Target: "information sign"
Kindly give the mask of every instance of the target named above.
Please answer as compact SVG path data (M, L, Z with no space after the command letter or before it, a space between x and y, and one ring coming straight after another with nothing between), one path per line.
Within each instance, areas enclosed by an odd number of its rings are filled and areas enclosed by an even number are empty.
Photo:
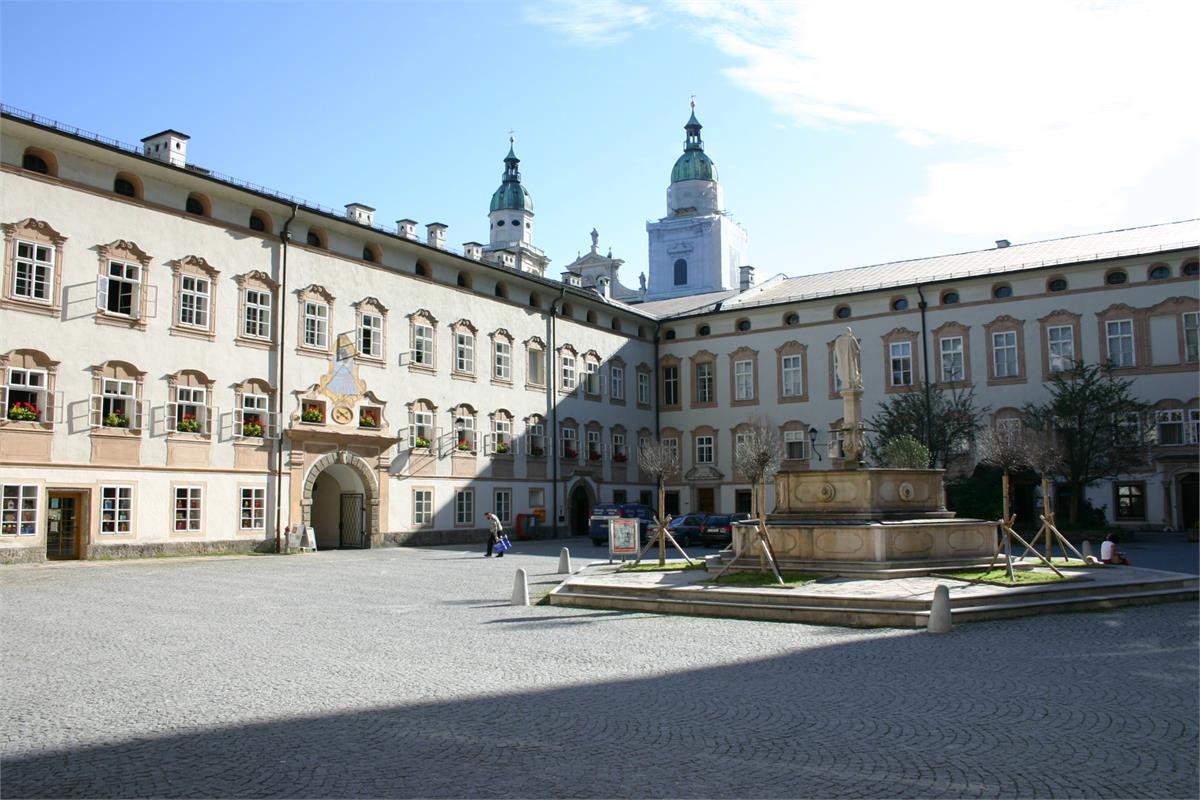
M610 555L637 555L639 547L639 520L635 518L610 518L609 523L609 533Z

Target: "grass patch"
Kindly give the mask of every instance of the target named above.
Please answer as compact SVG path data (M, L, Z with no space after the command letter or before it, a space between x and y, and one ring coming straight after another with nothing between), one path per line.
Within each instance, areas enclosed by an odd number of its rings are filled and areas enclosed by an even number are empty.
M661 567L656 559L652 559L636 565L631 563L621 566L618 572L646 572L675 571L705 569L704 561L694 561L690 563L681 560L667 561Z
M1058 576L1051 572L1038 572L1027 570L1014 570L1014 579L1010 582L1006 569L1001 568L988 571L972 571L948 573L939 573L937 577L946 577L970 582L1004 586L1028 585L1066 581L1073 579L1069 576Z
M718 585L729 586L776 588L780 585L772 573L748 572L737 572L720 576L712 582ZM782 572L781 576L784 582L783 587L792 588L816 581L822 576L811 574Z

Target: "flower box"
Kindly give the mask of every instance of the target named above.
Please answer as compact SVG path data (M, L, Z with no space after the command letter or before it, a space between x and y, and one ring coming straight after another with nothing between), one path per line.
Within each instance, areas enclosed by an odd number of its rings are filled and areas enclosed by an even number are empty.
M623 452L618 452L614 454L614 461L621 463L625 463L627 460L627 455Z
M324 422L325 416L324 411L324 407L319 405L305 405L301 415L302 422L319 424Z
M373 409L360 409L358 427L371 428L379 428L379 421L378 412Z
M414 441L414 447L419 448L427 449L431 446L429 440L423 437L417 436Z
M538 447L530 447L529 454L534 457L542 457L546 454L544 448Z
M247 415L243 421L242 430L243 436L252 437L262 437L264 432L262 423L258 417Z
M9 420L18 421L37 421L40 417L40 412L34 405L24 402L16 402L9 407L7 415Z
M178 432L189 433L197 433L201 431L201 424L194 414L185 414L182 418L177 421L176 428Z
M588 456L589 460L593 461L597 461L601 460L602 454L598 451L589 451Z
M457 451L471 451L471 445L467 440L463 439L458 441L456 447Z
M574 459L578 457L578 451L569 448L563 450L563 457L567 459Z
M510 452L510 447L507 443L503 442L498 442L495 447L496 453L501 454L506 454Z
M114 407L102 420L103 427L118 428L128 428L130 423L128 416L125 415L122 407Z

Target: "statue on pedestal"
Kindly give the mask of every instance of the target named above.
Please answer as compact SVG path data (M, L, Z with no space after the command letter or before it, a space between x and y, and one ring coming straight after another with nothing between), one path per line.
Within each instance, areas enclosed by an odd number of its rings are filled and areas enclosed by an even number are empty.
M837 363L837 374L841 384L841 395L843 399L843 412L842 423L843 439L842 456L845 467L851 469L859 467L864 447L862 424L862 400L863 388L861 374L861 345L848 327L846 332L838 336L834 343L834 353Z

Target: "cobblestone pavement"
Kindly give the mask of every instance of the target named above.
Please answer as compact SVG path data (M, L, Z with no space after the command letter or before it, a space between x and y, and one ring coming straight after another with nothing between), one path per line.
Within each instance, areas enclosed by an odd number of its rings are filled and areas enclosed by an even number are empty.
M943 635L507 605L516 567L527 568L534 596L554 585L559 543L521 543L509 557L488 559L461 547L0 568L0 621L3 712L0 718L0 793L5 797L665 797L1198 797L1198 607L1183 603L972 624ZM599 551L575 539L576 564Z

